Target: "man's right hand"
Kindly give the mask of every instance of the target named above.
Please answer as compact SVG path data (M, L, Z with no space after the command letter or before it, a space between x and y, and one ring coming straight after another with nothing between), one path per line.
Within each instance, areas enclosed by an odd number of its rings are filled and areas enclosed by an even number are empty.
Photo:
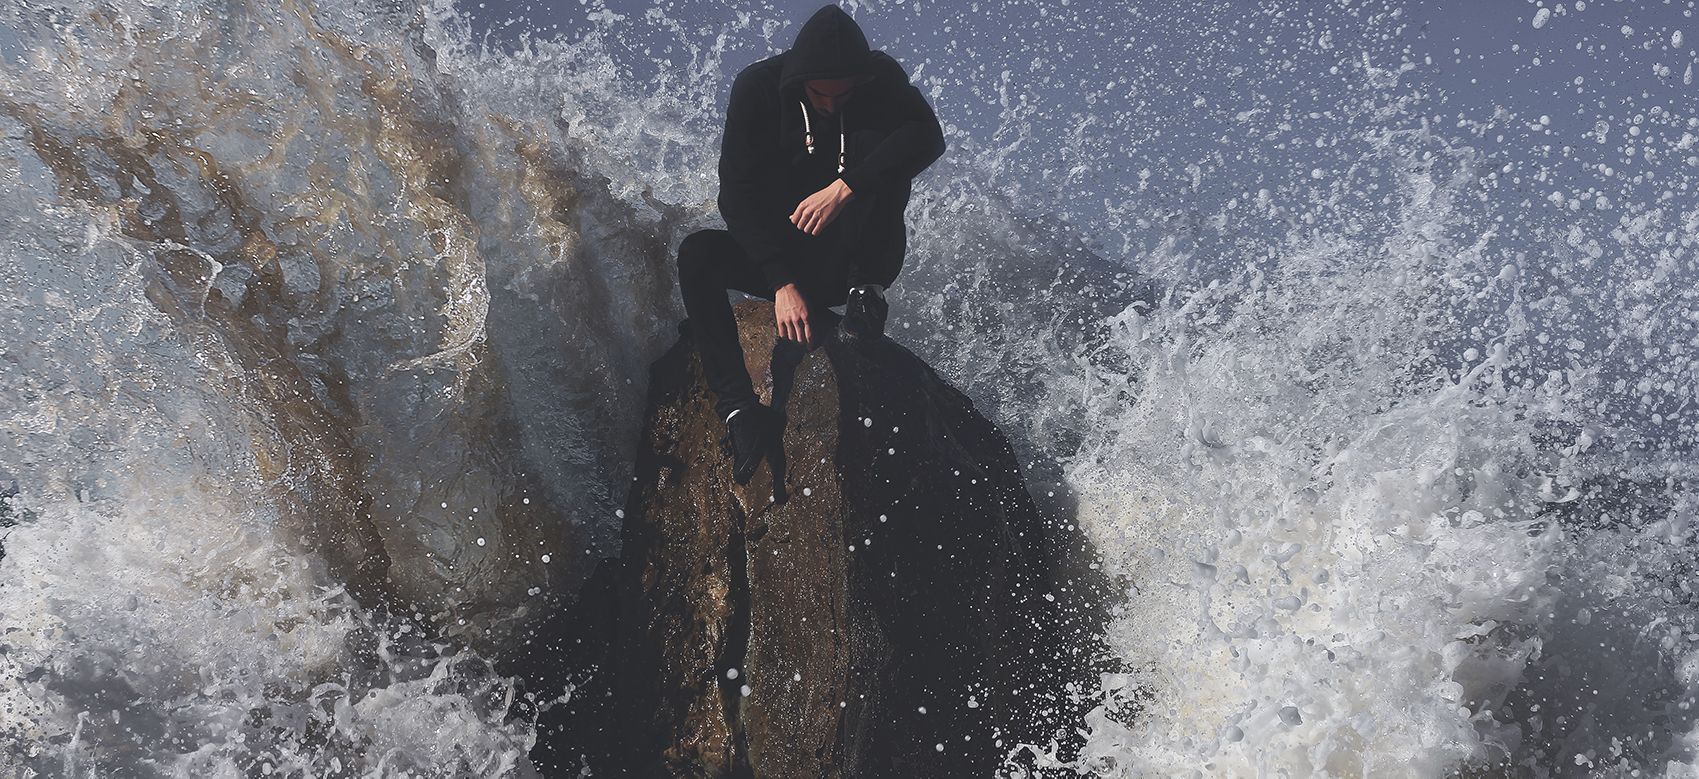
M789 283L775 291L775 312L777 329L780 337L803 343L812 348L813 342L809 323L807 303L794 283Z

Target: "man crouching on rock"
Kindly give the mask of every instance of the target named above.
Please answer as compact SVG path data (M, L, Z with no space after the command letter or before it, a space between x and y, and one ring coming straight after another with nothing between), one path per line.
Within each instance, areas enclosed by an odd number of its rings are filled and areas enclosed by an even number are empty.
M678 250L679 281L684 305L719 416L727 422L734 455L733 479L747 484L779 431L776 411L759 401L748 375L726 289L774 300L778 337L814 347L822 309L845 304L843 332L852 337L882 336L888 307L883 293L900 271L906 250L905 212L913 178L941 156L945 148L941 127L932 109L900 64L882 51L871 51L860 26L835 4L813 13L798 33L791 49L743 68L732 84L722 141L718 205L729 230L702 230L685 237Z

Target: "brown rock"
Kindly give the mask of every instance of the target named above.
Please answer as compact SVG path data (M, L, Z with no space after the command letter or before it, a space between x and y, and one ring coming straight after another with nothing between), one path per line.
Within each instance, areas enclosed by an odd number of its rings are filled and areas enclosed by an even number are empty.
M1048 743L1051 729L1068 717L1050 694L1091 660L1091 642L1057 629L1043 529L1007 440L971 404L914 355L889 339L845 343L833 335L812 352L775 340L770 303L743 303L736 311L757 390L785 414L784 448L742 489L731 482L729 452L689 338L683 338L652 367L649 410L625 512L624 549L606 596L618 619L607 649L596 660L607 688L581 687L567 738L600 742L566 751L599 764L597 774L663 777L989 777L1018 742Z

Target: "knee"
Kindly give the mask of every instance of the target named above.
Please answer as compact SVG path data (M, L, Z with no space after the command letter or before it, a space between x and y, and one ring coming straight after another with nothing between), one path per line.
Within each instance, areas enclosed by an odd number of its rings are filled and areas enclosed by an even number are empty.
M716 234L724 231L700 230L685 237L679 247L677 255L678 276L681 282L700 278L714 268L719 259L718 238Z

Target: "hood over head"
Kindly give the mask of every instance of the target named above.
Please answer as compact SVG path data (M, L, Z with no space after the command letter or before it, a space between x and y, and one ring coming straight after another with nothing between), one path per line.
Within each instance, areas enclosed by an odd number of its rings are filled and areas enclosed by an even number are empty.
M799 93L805 80L843 78L870 74L871 54L866 37L855 21L836 4L829 4L816 11L800 29L792 46L785 57L780 76L780 90L786 93Z

